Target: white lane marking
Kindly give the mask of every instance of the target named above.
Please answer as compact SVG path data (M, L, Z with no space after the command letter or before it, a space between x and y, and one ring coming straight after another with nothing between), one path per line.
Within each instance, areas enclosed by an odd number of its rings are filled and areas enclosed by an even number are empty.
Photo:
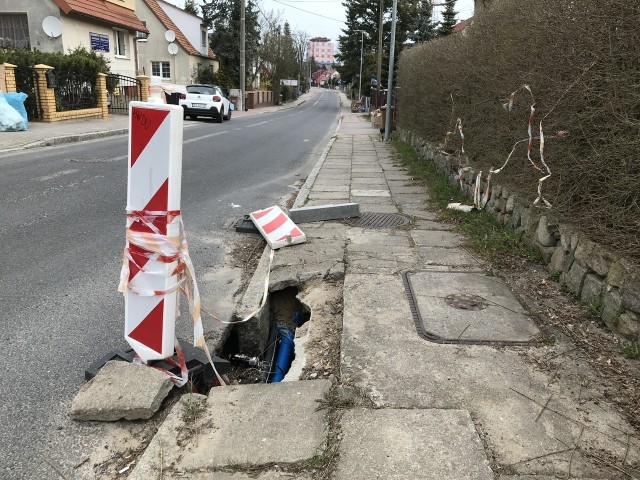
M57 178L61 176L67 175L79 172L79 170L77 169L67 169L69 170L65 170L49 175L35 178L34 180L39 181L46 181L51 180Z
M308 142L311 140L309 139L304 139L303 142Z
M238 131L242 130L242 127L238 128L233 129L236 131Z
M208 138L209 138L223 134L228 132L225 130L226 131L221 131L201 136L187 140L183 141L183 145L188 144Z
M245 126L248 128L251 127L259 126L270 122L268 121L263 121L261 122Z

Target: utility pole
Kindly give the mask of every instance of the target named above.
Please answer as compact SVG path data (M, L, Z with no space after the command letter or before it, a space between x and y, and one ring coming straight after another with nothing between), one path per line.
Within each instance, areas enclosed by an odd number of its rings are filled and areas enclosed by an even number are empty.
M359 84L359 93L357 102L361 100L362 74L363 64L363 39L364 31L362 30L355 30L355 32L360 32L361 34L361 54L360 63Z
M380 97L379 93L381 89L382 84L381 80L382 70L382 62L383 40L383 30L384 8L384 0L380 0L379 26L378 29L378 50L377 73L377 86L376 93L377 91L376 106L378 109L381 105L377 104Z
M241 0L240 25L240 87L239 108L240 112L244 110L245 84L246 83L245 76L246 67L245 56L245 22L246 0Z
M388 85L386 115L385 126L384 141L389 141L391 132L392 95L393 91L393 76L394 66L395 44L396 22L397 4L397 0L393 0L392 19L390 42L390 57L389 62Z

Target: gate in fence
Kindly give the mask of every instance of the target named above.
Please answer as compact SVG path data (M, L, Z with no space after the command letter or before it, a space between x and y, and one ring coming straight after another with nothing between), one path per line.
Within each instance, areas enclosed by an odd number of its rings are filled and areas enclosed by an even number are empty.
M141 100L141 83L138 79L131 77L115 74L109 74L106 79L107 89L107 100L109 113L128 114L129 102Z

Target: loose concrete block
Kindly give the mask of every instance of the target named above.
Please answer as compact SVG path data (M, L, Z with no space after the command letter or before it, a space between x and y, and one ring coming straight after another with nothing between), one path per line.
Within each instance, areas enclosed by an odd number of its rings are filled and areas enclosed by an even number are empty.
M73 400L70 411L70 415L74 420L95 421L114 421L122 419L130 420L145 419L151 418L158 410L161 404L173 387L173 383L166 374L144 365L136 365L122 361L111 361L106 363L96 376L84 385Z
M301 223L314 222L338 219L354 217L360 217L359 203L345 203L341 204L307 207L292 209L289 212L289 216L293 222L298 224Z
M402 479L412 480L423 478L431 478L441 480L489 480L494 478L481 442L468 412L461 410L405 410L385 409L381 410L358 409L344 413L342 420L343 438L340 447L340 459L334 477L339 480Z
M601 296L603 292L605 287L605 283L602 278L595 274L588 274L585 278L582 290L581 291L581 300L584 302L601 302Z
M206 399L199 395L187 396L175 405L154 437L129 479L142 480L161 477L160 472L165 476L179 472L204 472L227 465L248 463L258 465L282 462L291 463L303 461L321 452L325 448L328 425L325 412L317 410L318 402L327 396L331 383L327 380L306 381L221 387L213 388ZM197 408L187 408L187 402L195 403ZM190 417L185 415L185 411L194 412Z

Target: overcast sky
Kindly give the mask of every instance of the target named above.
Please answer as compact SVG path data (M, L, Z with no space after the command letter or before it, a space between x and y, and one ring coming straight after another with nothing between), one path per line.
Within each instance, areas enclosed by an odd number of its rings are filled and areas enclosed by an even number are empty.
M270 11L281 13L282 19L288 21L294 31L305 31L312 37L322 36L327 37L335 42L342 33L341 30L344 26L346 12L341 0L258 0L261 9L265 14ZM473 13L473 0L456 0L457 19L461 20L471 17ZM441 10L440 6L436 8L436 12ZM392 0L385 0L386 4Z
M346 12L341 0L257 0L260 11L266 14L273 12L279 13L283 23L288 21L293 31L306 31L310 37L327 37L336 43L345 26ZM467 19L473 15L473 6L474 0L456 0L457 21ZM185 0L164 0L168 2L183 8ZM435 7L436 16L443 7ZM385 0L386 4L393 0ZM260 21L264 19L260 14ZM202 0L197 1L201 4Z

